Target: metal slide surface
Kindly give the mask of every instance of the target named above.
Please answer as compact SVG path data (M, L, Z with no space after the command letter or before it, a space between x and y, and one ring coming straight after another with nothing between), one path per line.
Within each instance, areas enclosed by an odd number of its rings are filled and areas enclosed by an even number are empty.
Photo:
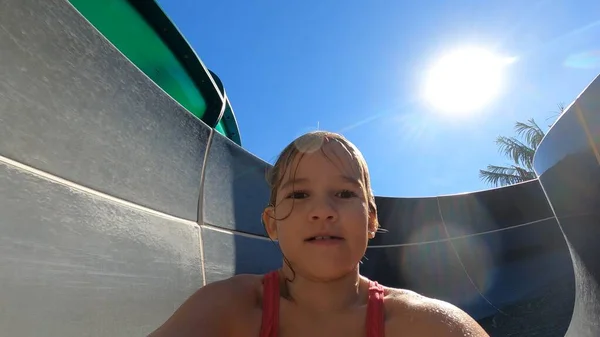
M279 249L266 238L259 217L269 195L263 172L269 166L186 110L129 60L66 0L1 0L0 5L0 267L0 328L2 336L143 336L156 328L190 295L202 285L242 273L262 273L281 266ZM452 302L476 318L492 336L600 336L600 244L600 89L600 79L595 80L553 126L535 154L535 167L540 179L513 186L458 195L423 198L377 198L381 226L389 231L372 241L361 267L363 274L388 286L403 287Z

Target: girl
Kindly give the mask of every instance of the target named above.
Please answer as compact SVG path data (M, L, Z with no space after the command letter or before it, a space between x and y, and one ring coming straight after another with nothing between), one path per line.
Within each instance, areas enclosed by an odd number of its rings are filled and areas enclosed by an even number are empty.
M280 155L268 177L271 190L270 203L263 212L262 219L269 237L278 242L284 257L283 268L264 275L240 275L204 286L194 294L159 328L149 337L216 337L224 336L283 337L304 336L351 337L416 336L457 337L461 336L480 337L489 335L467 314L453 305L405 290L384 287L359 274L359 262L365 253L369 239L373 238L378 228L377 211L366 162L357 148L340 134L319 131L305 134L287 146Z

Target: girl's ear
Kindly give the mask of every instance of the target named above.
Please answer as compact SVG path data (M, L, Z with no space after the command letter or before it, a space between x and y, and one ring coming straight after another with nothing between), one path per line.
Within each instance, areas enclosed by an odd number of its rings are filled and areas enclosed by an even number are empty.
M277 240L278 238L277 228L275 219L274 208L271 206L267 206L263 212L262 215L262 219L261 219L267 233L271 240Z
M369 239L373 239L374 238L378 228L378 222L376 214L370 213L369 218L368 233L368 237Z

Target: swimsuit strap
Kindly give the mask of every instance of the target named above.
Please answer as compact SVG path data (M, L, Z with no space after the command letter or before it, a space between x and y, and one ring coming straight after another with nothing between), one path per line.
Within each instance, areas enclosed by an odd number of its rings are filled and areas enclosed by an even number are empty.
M367 309L366 327L367 337L384 337L385 333L385 324L384 301L384 290L382 286L375 281L370 281L369 290L369 295Z
M279 328L279 312L280 290L280 283L278 271L272 271L264 276L263 283L262 312L262 321L260 333L259 337L277 337ZM367 309L366 322L366 333L367 337L384 337L385 333L384 308L384 288L375 281L370 281Z
M279 325L279 305L280 289L279 276L277 271L272 271L264 276L263 283L262 312L262 321L260 333L260 337L277 337Z

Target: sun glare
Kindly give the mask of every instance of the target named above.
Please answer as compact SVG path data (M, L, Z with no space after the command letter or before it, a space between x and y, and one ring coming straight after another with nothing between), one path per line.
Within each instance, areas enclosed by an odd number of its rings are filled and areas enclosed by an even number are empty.
M443 56L432 66L425 80L425 99L436 110L444 113L461 114L473 112L481 109L494 100L500 93L503 85L505 68L513 59L498 56L484 49L470 48L455 51Z

